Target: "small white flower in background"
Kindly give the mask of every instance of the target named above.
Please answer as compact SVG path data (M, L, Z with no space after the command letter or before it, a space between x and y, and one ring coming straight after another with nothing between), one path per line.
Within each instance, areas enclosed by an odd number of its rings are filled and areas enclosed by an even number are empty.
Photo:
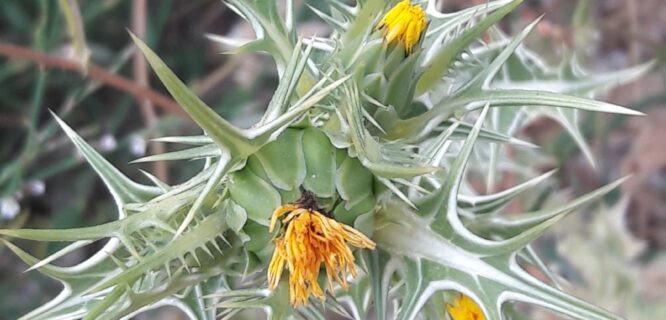
M100 151L105 152L109 152L115 150L117 147L117 142L114 136L110 134L107 133L102 136L99 141L99 145Z
M14 218L18 214L20 210L20 205L14 197L8 197L0 199L0 217L4 220L10 220Z
M45 183L41 180L33 180L29 182L28 182L26 186L26 189L30 195L35 196L40 196L44 194L45 190Z
M144 156L146 153L146 147L147 149L146 141L143 136L137 135L132 135L130 139L129 150L132 155L137 156Z

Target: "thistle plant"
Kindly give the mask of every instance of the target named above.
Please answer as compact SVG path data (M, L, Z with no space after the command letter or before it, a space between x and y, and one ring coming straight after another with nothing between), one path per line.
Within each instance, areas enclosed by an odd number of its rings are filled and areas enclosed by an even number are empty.
M514 134L536 117L551 116L562 124L592 162L591 153L576 125L580 110L636 115L641 113L590 98L594 92L638 77L650 67L645 65L604 75L588 75L571 57L556 68L547 66L536 54L520 45L538 21L509 37L494 25L522 2L497 0L454 13L442 14L435 9L435 1L409 1L359 0L353 7L339 0L328 0L329 7L310 9L333 30L329 36L302 37L297 34L293 2L287 0L283 15L272 0L226 0L226 4L251 24L257 37L251 41L211 35L211 39L232 47L232 53L263 52L273 57L281 80L261 119L249 129L236 128L196 97L153 51L137 38L133 39L173 98L203 130L204 135L165 137L157 140L190 146L184 150L149 156L136 161L200 160L201 171L180 185L168 185L147 173L152 185L142 185L125 177L56 116L57 122L105 183L118 207L118 220L97 226L62 230L0 230L3 236L32 240L72 242L63 249L40 261L6 239L3 243L34 269L62 283L63 291L51 301L25 315L23 319L118 319L165 305L177 306L191 319L253 318L257 309L271 318L324 319L330 312L352 319L520 319L512 303L525 302L578 319L618 319L614 314L558 290L557 277L548 271L529 245L551 225L616 188L623 179L561 205L515 215L504 214L504 205L540 188L553 173L538 174L533 168L538 150ZM470 172L494 185L499 169L514 172L525 181L504 191L480 194L470 186ZM65 254L101 239L109 239L101 250L83 262L68 268L51 264ZM529 265L550 277L545 283L524 270ZM525 156L523 162L506 157L508 148Z

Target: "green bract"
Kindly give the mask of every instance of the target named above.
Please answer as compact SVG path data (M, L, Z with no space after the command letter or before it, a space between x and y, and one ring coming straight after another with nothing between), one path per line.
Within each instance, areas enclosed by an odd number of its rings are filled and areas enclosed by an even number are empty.
M259 51L273 56L281 80L260 122L248 129L235 128L194 95L143 41L133 38L173 97L202 129L206 135L163 138L159 140L189 145L190 149L146 157L137 161L204 159L200 172L182 184L169 186L151 176L154 186L136 184L118 171L54 114L57 121L105 183L118 205L118 220L103 225L67 230L0 230L6 236L41 241L67 241L73 244L40 261L4 239L5 244L34 269L61 282L65 289L52 301L25 315L23 319L117 319L164 305L175 305L193 319L239 318L250 309L264 310L271 318L324 319L327 311L355 319L444 319L450 292L462 292L478 303L488 319L517 319L512 302L524 302L545 307L577 319L617 319L616 315L567 294L525 272L523 265L531 265L551 275L528 245L563 216L603 196L619 184L621 180L561 206L510 216L502 214L503 205L543 183L552 173L535 177L528 164L512 162L505 155L507 145L519 152L535 154L534 146L512 136L536 116L548 115L560 122L592 162L591 154L576 125L579 110L633 115L639 112L587 98L596 90L634 79L646 71L646 65L605 75L586 75L573 60L564 61L559 68L548 68L536 54L520 46L537 21L510 38L493 26L522 1L494 1L447 15L435 11L435 0L421 2L430 24L409 56L400 45L386 45L376 25L394 1L360 0L352 7L339 0L328 0L329 8L310 8L333 29L329 37L300 38L295 31L293 1L287 0L284 17L272 0L227 0L227 4L251 24L258 38L245 43L217 35L211 39L234 46L235 54ZM334 209L335 218L369 235L377 244L377 250L357 252L361 274L353 280L350 290L331 293L324 302L314 299L306 307L292 308L285 283L272 292L266 288L265 271L274 248L267 227L272 210L299 197L301 188L314 192L322 209ZM502 192L479 196L467 184L466 170L483 175L492 186L500 169L514 171L526 181ZM65 254L100 239L110 239L93 257L73 267L53 267L50 263ZM490 35L490 43L479 40L484 33Z

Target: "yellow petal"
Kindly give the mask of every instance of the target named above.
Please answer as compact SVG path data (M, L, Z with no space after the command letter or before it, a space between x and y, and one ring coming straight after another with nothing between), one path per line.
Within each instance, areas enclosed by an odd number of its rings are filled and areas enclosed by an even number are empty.
M416 5L412 6L409 0L404 0L389 10L383 18L378 26L380 28L385 28L385 32L384 39L386 43L390 44L398 40L402 41L407 54L411 53L414 46L418 43L421 34L427 25L426 20L426 16L420 6Z
M453 320L485 320L485 317L480 307L470 298L466 296L461 294L454 300L452 304L448 304L447 309L450 315Z

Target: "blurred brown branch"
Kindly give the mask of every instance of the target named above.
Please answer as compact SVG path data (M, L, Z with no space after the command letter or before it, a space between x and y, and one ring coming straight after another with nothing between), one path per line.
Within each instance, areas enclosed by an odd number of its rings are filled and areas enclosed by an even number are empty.
M134 0L132 7L132 30L139 38L144 38L146 33L147 7L147 0ZM150 89L147 64L145 59L140 51L136 49L133 59L133 68L134 80L138 87ZM137 101L139 105L144 122L147 127L154 127L158 121L158 116L151 100L144 98L138 98ZM153 164L154 175L162 181L168 181L168 169L165 162L158 161ZM164 143L158 142L151 143L151 150L153 154L161 154L167 152Z
M50 56L46 54L35 51L29 48L11 44L4 43L0 43L0 55L11 59L32 61L44 68L56 68L80 73L83 77L88 77L101 82L109 86L128 93L139 99L146 99L169 112L184 118L187 116L177 103L168 97L162 94L147 88L137 86L137 84L120 76L109 72L95 64L89 63L86 71L80 63L73 60Z

